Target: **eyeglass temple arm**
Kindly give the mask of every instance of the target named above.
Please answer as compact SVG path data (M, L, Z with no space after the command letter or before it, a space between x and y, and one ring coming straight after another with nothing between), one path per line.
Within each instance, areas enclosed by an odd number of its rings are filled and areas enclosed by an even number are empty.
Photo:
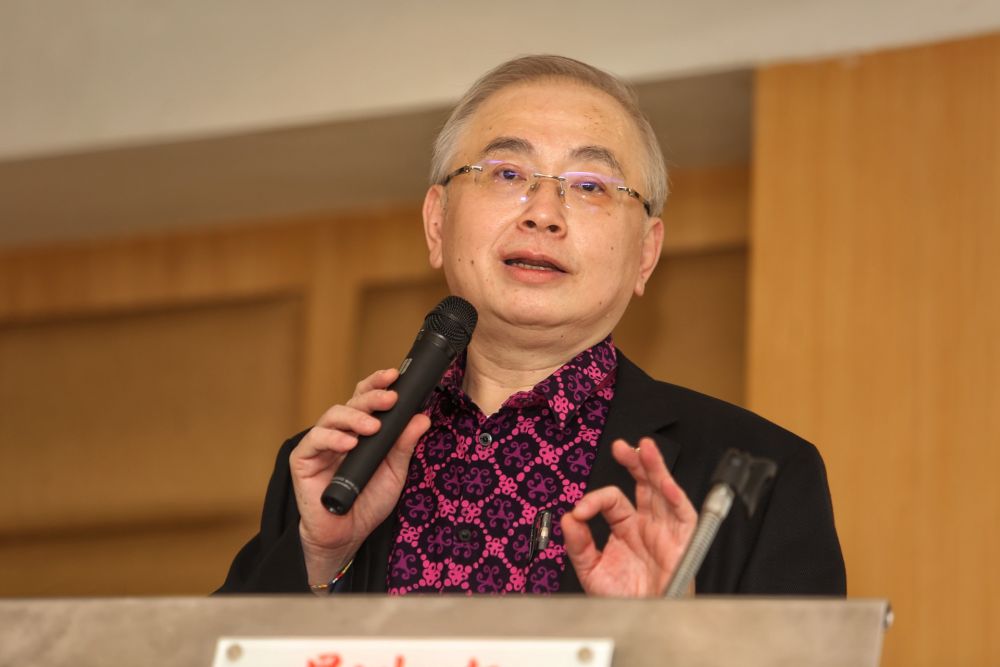
M651 205L638 191L626 186L617 186L617 189L624 192L628 195L637 199L643 206L648 216L651 216Z

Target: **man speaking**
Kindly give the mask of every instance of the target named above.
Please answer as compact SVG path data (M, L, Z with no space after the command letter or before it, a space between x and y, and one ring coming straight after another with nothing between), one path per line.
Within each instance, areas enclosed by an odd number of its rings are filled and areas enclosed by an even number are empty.
M685 389L652 380L614 346L611 335L633 295L641 295L659 259L664 232L660 216L667 194L666 169L657 141L630 88L612 76L578 61L556 56L532 56L503 63L476 82L459 103L437 138L423 216L430 264L444 271L451 292L474 305L479 321L468 347L447 369L423 411L412 417L349 511L334 515L319 500L347 454L381 427L372 414L395 405L397 370L380 370L361 380L348 402L331 407L310 430L284 443L268 489L259 533L239 553L220 592L573 593L622 596L662 596L691 537L717 461L731 447L777 462L778 473L751 516L737 507L723 524L695 582L698 593L801 594L844 595L845 575L823 464L813 446L749 412Z

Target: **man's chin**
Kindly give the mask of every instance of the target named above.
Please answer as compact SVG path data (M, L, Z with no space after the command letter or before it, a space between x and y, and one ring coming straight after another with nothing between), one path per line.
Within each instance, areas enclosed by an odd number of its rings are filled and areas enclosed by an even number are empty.
M503 324L520 329L540 330L547 331L557 330L572 325L572 319L561 309L549 304L521 304L501 310L499 314L499 318Z

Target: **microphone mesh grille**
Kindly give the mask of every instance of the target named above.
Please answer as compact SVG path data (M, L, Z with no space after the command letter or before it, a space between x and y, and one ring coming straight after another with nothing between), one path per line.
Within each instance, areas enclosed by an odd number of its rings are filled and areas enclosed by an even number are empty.
M454 346L456 353L461 352L468 345L476 325L478 316L474 307L463 298L452 295L445 298L425 317L424 328L428 331L437 333L443 336Z

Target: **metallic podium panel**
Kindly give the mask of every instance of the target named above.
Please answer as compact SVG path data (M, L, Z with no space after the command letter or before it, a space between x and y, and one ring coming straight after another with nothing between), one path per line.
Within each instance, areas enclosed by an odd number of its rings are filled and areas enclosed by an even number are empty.
M41 667L63 665L82 667L113 665L210 666L219 637L288 637L529 638L604 637L614 640L614 667L742 665L747 666L878 666L889 604L883 600L842 600L806 598L700 598L688 600L597 599L580 596L529 597L525 596L490 597L415 596L405 597L335 595L327 598L235 596L208 598L0 599L0 665Z

